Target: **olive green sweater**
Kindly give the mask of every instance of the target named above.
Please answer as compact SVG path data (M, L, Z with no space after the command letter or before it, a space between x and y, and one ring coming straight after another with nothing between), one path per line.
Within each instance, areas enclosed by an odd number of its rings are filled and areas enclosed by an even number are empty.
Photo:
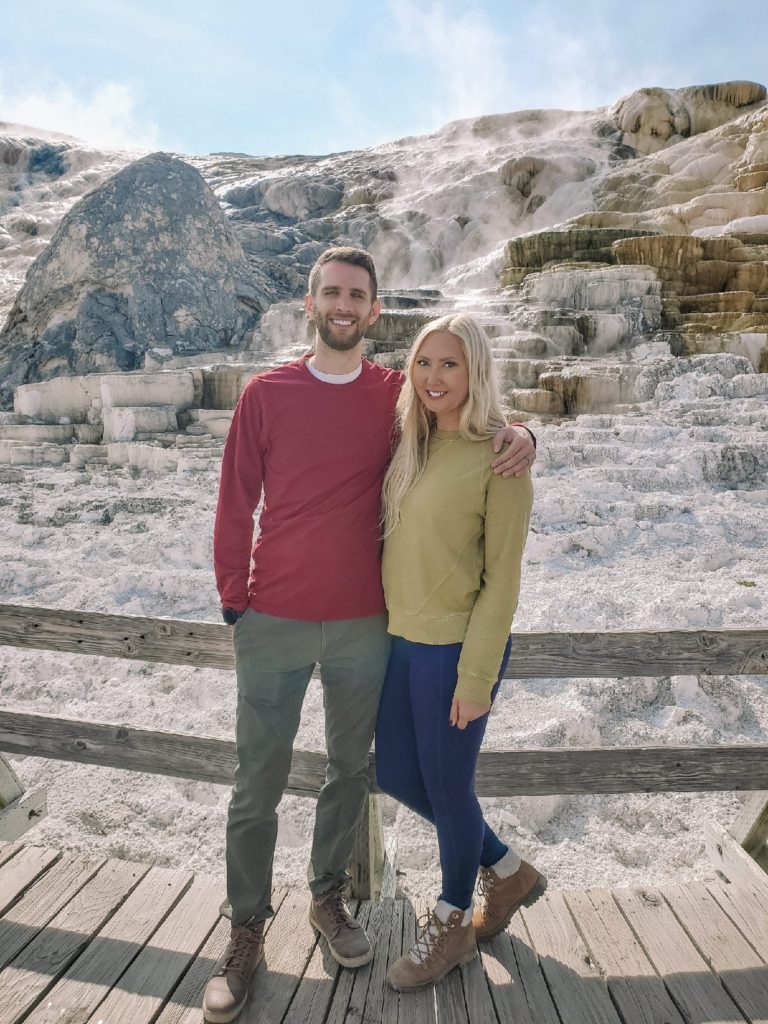
M529 523L533 492L530 474L507 478L492 473L493 439L478 442L462 439L459 433L434 430L429 441L429 457L423 474L401 504L401 521L384 542L382 576L389 619L389 632L412 641L435 645L463 642L455 697L487 704L497 677L519 596L521 561Z

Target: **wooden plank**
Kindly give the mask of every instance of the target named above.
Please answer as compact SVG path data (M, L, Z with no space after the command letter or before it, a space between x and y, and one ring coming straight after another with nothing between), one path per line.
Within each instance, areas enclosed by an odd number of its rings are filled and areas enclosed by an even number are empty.
M89 944L26 1019L24 1024L59 1024L69 1014L73 1020L87 1020L108 995L112 988L190 884L191 874L183 871L171 871L118 861L108 861L107 865L63 911L73 938ZM44 942L48 932L49 946L40 949L32 967L39 980L47 963L60 956L62 928L55 918L50 927L42 932L40 938ZM103 890L108 870L124 880L122 892L117 900L114 895L115 883ZM90 910L87 916L79 906L79 900Z
M146 874L149 866L109 860L97 875L87 883L37 935L0 975L0 1020L9 1024L23 1016L33 1007L38 1006L29 1019L48 1022L61 1021L63 1012L74 1007L83 1008L82 1021L87 1018L87 1001L79 1002L80 992L70 984L60 982L41 1006L40 1000L91 940L96 932L111 916ZM62 999L62 990L71 998ZM85 976L89 981L94 975L89 974Z
M136 728L118 724L93 722L0 710L0 749L20 754L124 769L225 784L233 783L236 754L235 741ZM286 793L315 796L324 784L327 759L324 753L296 751L294 755Z
M464 999L468 1020L473 1024L497 1024L497 1018L495 1005L489 989L489 982L485 974L483 961L479 955L469 963L460 967L460 972L464 993Z
M374 960L352 971L342 971L329 1010L326 1024L342 1024L346 1021L356 1023L361 1020L366 1008L366 1001L374 966ZM385 900L375 904L367 900L359 904L358 919L364 927L375 950L380 949L380 943L389 939L383 937L386 925L386 909L391 901Z
M106 859L89 855L66 852L49 869L0 920L0 969L8 965L36 935L104 865Z
M686 1021L695 1023L722 1024L743 1019L738 1009L701 956L659 892L653 889L636 890L615 890L613 896L657 971L662 976L672 998Z
M614 901L609 890L596 890L567 892L563 896L594 960L606 978L610 994L625 1024L657 1024L660 1020L668 1024L683 1024L683 1020L672 1001L666 988Z
M13 857L22 849L24 844L18 841L0 841L0 866Z
M250 997L238 1020L238 1024L281 1024L315 948L316 935L308 920L310 894L304 889L289 892L279 909L266 935L264 959L257 969L251 984Z
M361 969L354 970L342 970L339 974L336 986L333 992L326 1019L326 1024L340 1024L345 1020L350 999L356 978ZM356 917L371 939L369 924L373 904L369 901L360 901L357 906Z
M465 1001L461 970L457 968L453 970L439 983L431 989L434 1005L435 1017L438 1024L473 1024L468 1015ZM416 928L416 934L420 933L419 921L423 925L426 914L434 908L434 902L419 897L414 903L414 909L417 917ZM418 995L416 993L401 994L404 1004ZM422 1000L426 997L421 996Z
M512 633L512 652L504 678L564 678L684 675L763 674L768 673L768 629L748 630L699 631L693 630L560 633Z
M745 937L763 960L768 964L768 900L763 898L764 894L754 889L747 889L731 883L713 883L708 884L707 888L716 901Z
M17 855L5 863L0 869L0 914L4 913L27 887L48 869L61 856L59 851L37 846L25 846Z
M656 676L675 674L763 674L768 672L768 630L752 629L713 630L553 633L514 633L512 653L505 678L556 678L581 677ZM68 652L176 664L233 669L232 629L222 624L194 621L139 617L6 604L0 605L0 645Z
M768 780L768 745L751 745L727 746L689 746L570 748L481 752L476 775L476 791L479 796L489 796L645 792L694 792L743 790L762 787L762 779Z
M367 931L374 949L374 958L367 964L355 970L353 982L346 1009L343 1013L341 1006L332 1005L333 1014L329 1014L329 1024L354 1023L370 1019L366 1007L376 1005L375 993L387 983L385 978L388 961L389 944L392 925L394 900L382 900L372 905Z
M684 791L729 791L762 788L768 784L768 745L739 745L582 748L554 748L481 752L476 775L476 792L481 796ZM236 756L234 741L0 710L0 748L29 755L227 784L232 783ZM315 797L325 781L326 758L323 752L294 751L287 792ZM369 770L374 789L374 765Z
M662 888L661 894L692 941L712 970L719 974L720 981L747 1020L755 1024L768 1024L768 967L703 885L686 884Z
M398 994L390 986L386 975L389 967L402 951L402 935L403 917L401 900L386 900L378 904L382 914L381 926L378 930L364 1009L362 1016L363 1020L379 1021L383 1024L392 1024L393 1018L396 1024L398 1009Z
M218 959L223 953L230 938L231 924L227 918L221 918L198 953L192 965L170 997L161 1014L157 1019L156 1024L204 1024L201 1008L203 992ZM276 912L287 894L285 888L273 891L272 905ZM265 921L265 934L267 933L275 917Z
M748 795L738 815L728 830L733 837L757 862L763 870L768 871L768 806L768 792L760 790Z
M213 883L205 877L197 877L98 1008L98 1017L113 1024L150 1024L215 926L223 894L219 883Z
M41 787L29 793L24 794L0 811L0 839L7 841L12 841L21 837L34 825L47 815L47 787Z
M409 993L400 993L398 1024L437 1024L437 1011L434 986ZM415 941L417 932L417 911L410 900L405 900L403 904L403 935L402 946L404 955L408 952Z
M730 835L727 831L717 824L712 823L705 825L705 850L717 869L732 882L748 889L753 888L768 894L768 875L756 862Z
M331 956L326 942L320 939L316 945L282 1024L322 1024L325 1020L338 978L344 973L348 974L353 972L343 970ZM360 907L360 901L352 900L349 904L350 913L356 916Z
M221 623L216 623L118 615L7 604L0 606L0 644L28 649L41 649L163 663L233 669L234 663L231 628Z
M404 905L402 900L392 900L392 921L387 956L387 969L403 955L403 929ZM381 1020L383 1024L398 1024L399 1003L401 994L394 989L385 977L383 988L383 996L380 1017L374 1018ZM378 1005L377 1001L369 1008L373 1009ZM366 1003L366 1012L368 1013L370 1002ZM371 991L369 987L369 1001L370 999Z
M605 979L581 938L562 894L548 890L533 906L520 912L543 971L552 997L562 1020L568 1024L622 1024L610 997Z
M538 957L529 944L529 939L520 915L514 915L508 930L490 941L479 944L483 965L499 1022L513 1021L517 1024L559 1024L560 1020L539 964Z

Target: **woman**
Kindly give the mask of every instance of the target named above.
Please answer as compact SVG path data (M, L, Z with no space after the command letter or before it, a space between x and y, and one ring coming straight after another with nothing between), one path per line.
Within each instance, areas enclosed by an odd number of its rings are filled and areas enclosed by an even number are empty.
M437 906L419 923L420 935L409 953L391 966L388 980L401 992L431 984L477 953L475 941L500 933L521 904L532 902L546 886L545 879L504 844L485 823L474 789L475 768L490 709L509 655L509 629L518 601L521 561L533 499L530 473L505 479L491 472L493 434L505 424L491 350L482 328L468 315L447 316L426 325L414 342L398 407L400 439L383 486L384 528L383 580L393 645L378 717L376 740L378 786L437 826L443 888ZM473 912L472 896L479 867L485 903Z

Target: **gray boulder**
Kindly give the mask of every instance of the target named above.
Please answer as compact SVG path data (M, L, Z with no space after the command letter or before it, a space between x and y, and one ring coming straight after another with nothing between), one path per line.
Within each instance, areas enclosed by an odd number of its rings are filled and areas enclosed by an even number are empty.
M148 349L157 359L247 345L262 312L274 299L268 281L253 268L210 188L195 169L173 156L156 153L130 164L76 204L62 220L49 245L30 268L0 337L0 405L7 405L15 385L65 374L142 368Z

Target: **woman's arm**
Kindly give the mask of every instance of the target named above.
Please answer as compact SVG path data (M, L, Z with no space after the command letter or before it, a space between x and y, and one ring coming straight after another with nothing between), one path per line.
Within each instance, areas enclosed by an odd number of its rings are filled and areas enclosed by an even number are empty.
M454 698L478 704L489 705L491 691L496 681L519 596L522 557L528 530L534 490L529 473L519 477L504 478L492 474L487 485L484 535L485 559L481 588L471 614L458 666L458 678Z

